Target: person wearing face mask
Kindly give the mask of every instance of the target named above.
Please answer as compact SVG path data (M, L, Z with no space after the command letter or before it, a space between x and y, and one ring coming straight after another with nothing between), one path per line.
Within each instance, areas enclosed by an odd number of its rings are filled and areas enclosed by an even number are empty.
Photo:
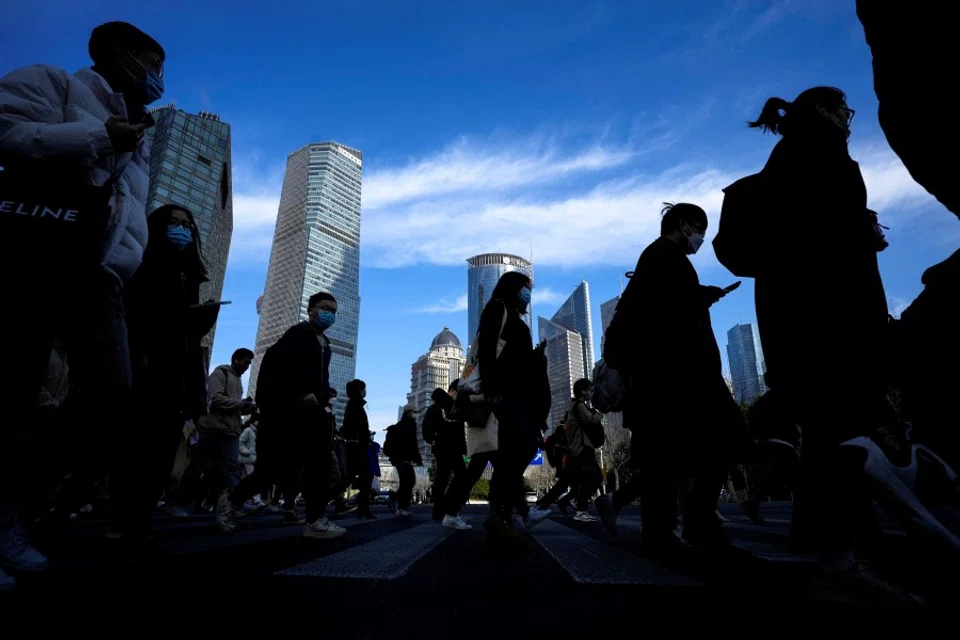
M304 525L303 537L326 540L344 535L347 530L331 522L324 514L336 488L329 483L333 456L334 416L328 401L334 396L329 371L332 350L326 333L335 323L338 311L337 301L330 293L320 292L308 298L307 319L292 327L264 354L257 379L256 402L261 414L261 423L258 435L258 464L253 474L245 478L226 498L235 510L240 510L245 502L274 484L279 485L284 497L284 522ZM295 497L302 492L306 505L306 520L296 513ZM233 523L227 518L227 526Z
M137 539L146 535L151 511L166 479L180 443L183 424L190 419L196 424L207 414L207 378L201 341L217 321L220 306L212 303L200 304L200 287L208 279L195 219L190 211L179 205L165 205L153 211L148 218L150 238L141 265L123 292L133 370L133 411L138 414L139 429L126 434L125 459L131 461L111 476L111 492L124 504L113 533L118 537Z
M630 380L630 392L623 406L623 426L632 430L632 462L637 468L630 481L613 494L613 505L616 511L641 496L644 547L649 554L670 556L687 548L673 532L677 526L678 482L694 475L695 481L684 520L684 538L708 550L725 549L726 540L715 517L717 500L726 474L725 450L744 427L742 417L723 379L720 353L711 324L710 307L727 294L720 287L702 285L688 256L695 254L703 242L708 224L706 212L694 203L667 204L662 212L660 237L643 250L605 336L603 358L608 365Z
M6 365L0 385L11 425L27 424L31 404L39 392L54 338L61 343L70 360L74 419L80 424L99 423L106 438L120 428L123 399L129 395L131 381L121 290L139 266L147 240L146 206L149 186L149 149L143 132L154 123L144 106L160 97L165 54L161 44L129 23L113 22L94 28L87 47L94 66L72 73L46 64L15 69L0 79L0 200L29 202L94 204L101 214L83 233L59 227L64 234L77 233L76 242L63 242L67 250L37 257L52 246L45 230L32 222L5 214L0 220L0 237L17 251L3 250L0 262L4 291L20 310L9 318L8 330L18 338L5 353ZM21 528L12 515L18 498L9 491L20 475L11 463L5 466L0 499L0 519L9 523L13 542L0 544L7 552L0 562L23 571L43 567L46 563L22 541ZM66 308L83 309L83 313L53 314L41 311L51 298ZM72 269L74 258L88 269Z
M810 511L825 573L855 591L876 591L890 598L912 600L911 595L880 579L853 556L854 541L877 529L875 515L862 488L863 454L840 444L862 436L872 462L894 478L896 467L909 461L909 446L902 440L897 419L887 399L887 350L888 308L877 255L886 245L877 236L874 212L867 209L867 190L858 164L849 155L848 142L853 114L841 89L816 86L801 93L792 102L770 97L750 127L781 136L759 176L763 181L755 201L766 214L762 220L764 241L753 256L756 267L755 294L757 318L768 372L776 377L775 389L803 429L803 480L807 494L818 496ZM811 382L822 374L824 358L844 374L843 397L826 409L810 394ZM899 481L887 491L902 504L914 505L920 502L907 485ZM809 300L816 299L821 315L829 314L829 323L810 319Z
M498 440L496 452L472 457L467 475L484 466L483 457L489 455L494 466L490 496L491 514L487 531L492 542L516 539L518 533L535 525L550 515L549 509L543 510L526 505L522 474L535 455L540 441L541 426L545 424L550 410L551 397L544 352L545 342L534 347L530 330L522 317L529 309L533 284L526 274L514 270L501 276L481 316L477 339L478 362L481 370L481 391L498 419Z

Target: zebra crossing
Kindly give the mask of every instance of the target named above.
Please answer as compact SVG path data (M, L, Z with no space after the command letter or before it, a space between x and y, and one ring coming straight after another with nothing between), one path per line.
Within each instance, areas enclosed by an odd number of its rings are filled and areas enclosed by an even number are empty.
M575 525L557 516L540 524L529 533L534 547L542 549L550 562L558 564L574 583L590 585L638 585L672 587L703 587L703 583L694 578L660 566L643 557L637 544L625 543L621 538L629 538L640 531L639 514L620 517L621 540L614 540L602 531L599 524ZM406 576L416 564L431 554L450 554L449 563L456 565L456 554L443 544L452 536L464 537L469 541L464 552L461 547L456 553L485 553L483 515L472 515L473 531L458 532L443 528L424 511L402 521L401 528L391 528L370 539L273 572L278 579L285 577L390 581ZM769 562L798 566L815 564L815 557L793 554L788 551L788 522L775 518L762 526L751 524L744 518L730 518L726 528L734 544L748 550L756 558ZM345 539L368 521L347 520L340 522L349 532Z

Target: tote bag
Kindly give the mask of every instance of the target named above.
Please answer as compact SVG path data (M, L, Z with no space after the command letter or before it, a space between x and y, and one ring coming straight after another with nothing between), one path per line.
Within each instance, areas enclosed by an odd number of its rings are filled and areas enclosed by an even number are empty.
M32 276L49 280L51 285L66 290L97 267L102 256L108 222L112 212L109 202L116 182L122 172L123 167L102 186L94 186L78 181L61 180L57 175L45 175L36 167L0 170L0 235L4 266Z
M458 390L470 396L466 403L468 408L466 412L468 425L466 429L467 453L469 457L479 454L497 451L499 425L495 412L484 405L485 399L480 393L480 372L478 358L478 339L470 346L470 372L465 371L466 382L458 386ZM502 335L508 316L505 308L498 339L496 357L499 358L505 345ZM479 402L473 403L474 397Z

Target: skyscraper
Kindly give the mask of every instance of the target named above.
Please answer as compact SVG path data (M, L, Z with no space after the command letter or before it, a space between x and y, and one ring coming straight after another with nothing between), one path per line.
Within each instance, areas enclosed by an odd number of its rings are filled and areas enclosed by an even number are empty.
M465 362L462 346L457 336L445 326L442 331L433 338L429 351L418 359L411 367L411 390L407 397L408 403L416 406L418 427L418 444L421 454L425 458L431 454L431 446L424 441L422 435L422 427L426 409L433 403L431 397L434 389L441 388L446 391L451 383L459 377Z
M359 254L361 207L362 152L335 142L311 143L288 156L260 316L250 383L250 393L255 394L259 365L266 349L273 345L289 327L307 318L307 302L312 295L322 291L330 293L337 299L338 312L335 324L326 331L332 350L330 369L331 385L339 394L334 406L340 424L346 402L345 384L355 376L360 305L359 290Z
M532 262L514 255L498 253L490 253L475 256L467 259L468 267L468 345L475 340L479 325L480 318L484 307L489 300L493 290L502 275L510 271L521 271L533 279L534 270ZM532 330L531 320L533 312L531 305L525 320Z
M584 280L562 304L551 319L553 323L579 334L582 342L582 358L583 362L582 377L591 379L594 363L592 320L590 310L589 285Z
M758 332L752 324L737 324L727 332L728 343L727 351L734 394L736 401L740 403L752 404L759 396L766 392L763 376L766 371Z
M563 422L566 412L571 408L574 382L583 377L584 363L582 338L579 334L542 317L538 317L539 339L547 341L545 350L551 393L551 407L547 427L551 430Z
M190 114L171 105L157 107L151 110L157 125L146 132L151 145L148 211L167 204L181 205L190 211L196 219L209 281L201 286L201 300L221 298L233 227L231 172L231 127L214 114L205 112ZM215 326L202 341L207 369L216 330Z
M621 296L618 296L601 304L600 306L601 326L602 331L601 338L601 358L605 344L605 334L611 323ZM604 415L604 425L611 429L616 429L622 427L622 412L612 412Z
M600 312L602 329L601 338L601 358L605 344L605 334L611 323L621 296L619 294L618 296L601 304L600 307Z

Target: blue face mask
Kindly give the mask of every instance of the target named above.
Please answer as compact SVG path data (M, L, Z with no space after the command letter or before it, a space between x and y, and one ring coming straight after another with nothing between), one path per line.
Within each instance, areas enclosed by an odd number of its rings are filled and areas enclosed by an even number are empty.
M316 316L314 321L321 331L324 331L334 324L337 315L330 311L319 311Z
M167 228L167 237L171 244L181 250L193 243L193 234L190 230L178 225Z
M164 82L162 77L156 72L151 69L147 69L145 78L140 83L140 87L143 92L145 100L144 104L148 105L160 99L164 92Z
M519 291L518 296L520 301L523 309L526 309L529 305L531 301L532 292L530 288L524 287Z

